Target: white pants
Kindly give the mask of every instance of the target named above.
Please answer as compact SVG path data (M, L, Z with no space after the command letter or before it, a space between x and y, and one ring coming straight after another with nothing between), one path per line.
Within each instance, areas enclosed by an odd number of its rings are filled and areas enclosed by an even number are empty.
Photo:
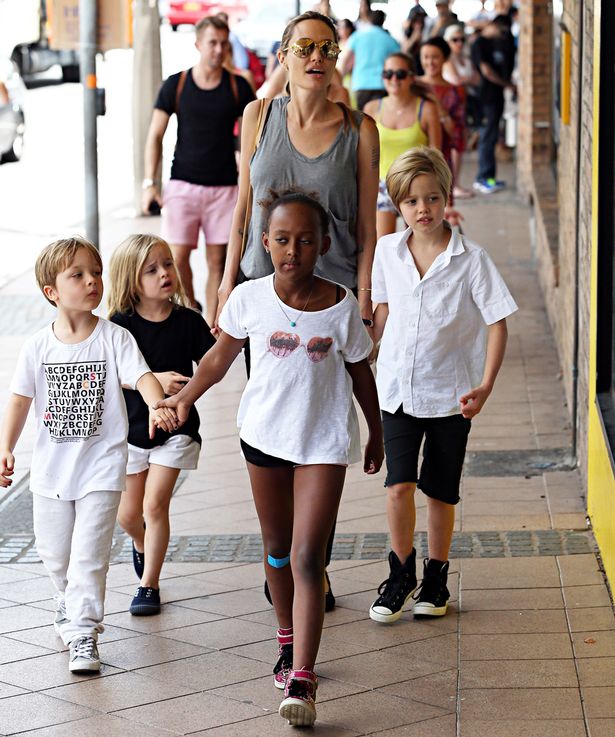
M61 636L66 646L78 636L85 635L96 637L104 628L102 624L107 573L109 565L114 527L121 495L120 491L94 491L77 500L71 501L56 499L33 494L33 517L37 551L60 597L64 597L68 622L61 627Z

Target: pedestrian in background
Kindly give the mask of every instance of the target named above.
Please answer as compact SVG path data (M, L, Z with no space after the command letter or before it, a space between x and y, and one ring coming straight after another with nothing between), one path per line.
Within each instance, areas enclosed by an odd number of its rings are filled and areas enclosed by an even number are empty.
M367 102L374 99L378 99L386 95L381 75L385 59L392 53L400 50L399 44L383 27L386 16L383 11L377 10L370 13L369 21L365 26L358 28L357 32L351 35L346 44L345 59L342 59L342 73L343 77L352 69L351 84L352 91L355 96L357 109L362 110Z
M134 337L144 357L168 397L177 393L192 376L194 366L215 342L205 321L189 306L168 244L160 238L150 235L133 235L120 244L112 254L110 266L109 320L129 331ZM170 536L169 508L175 483L181 470L197 469L201 443L198 412L193 408L187 421L181 428L170 433L157 429L153 438L147 432L148 408L138 393L130 389L123 389L128 415L128 458L126 488L122 496L118 512L118 523L132 539L133 563L139 584L130 606L130 614L138 616L158 614L161 608L159 579Z
M397 621L413 593L416 600L412 610L415 617L441 617L447 612L449 555L466 446L472 418L480 412L491 392L503 359L507 338L506 318L518 308L487 252L447 226L444 215L453 177L441 153L433 148L416 148L400 156L392 165L387 176L387 189L408 227L405 231L385 236L377 244L372 283L372 297L375 303L375 340L382 339L377 361L377 385L383 419L386 463L387 510L392 549L389 555L389 576L380 586L369 613L373 621L387 624ZM427 498L428 556L423 563L423 578L417 593L416 552L413 542L416 518L415 493L417 486ZM424 438L423 463L418 474L418 456Z
M510 20L505 16L498 16L488 23L474 42L471 49L472 60L480 74L480 104L482 116L478 145L479 160L478 169L473 188L481 194L493 194L506 186L505 182L496 178L497 165L495 152L499 136L500 123L504 109L504 89L510 89L516 95L516 88L510 79L514 68L515 51L514 40L510 31Z
M137 390L147 406L146 432L153 438L156 425L169 432L177 427L175 414L169 410L150 409L165 396L161 385L151 373L130 332L92 314L103 297L102 262L98 250L86 240L76 237L55 241L40 252L35 265L36 280L44 296L58 310L54 322L28 339L21 350L0 435L0 487L10 487L15 461L13 454L34 399L36 431L29 482L32 493L33 519L36 548L56 590L54 628L69 650L69 672L93 674L100 671L100 658L97 645L98 636L104 629L103 623L106 582L117 510L125 486L128 426L122 385Z
M394 232L398 211L388 194L385 181L391 164L404 152L417 146L426 145L441 149L442 141L442 131L437 108L434 102L425 99L414 85L415 71L411 57L401 52L396 52L386 59L382 75L387 96L367 103L364 111L376 120L380 141L380 179L377 206L377 237Z
M206 243L207 277L205 292L205 313L208 324L212 324L215 316L216 295L223 273L233 211L237 198L237 167L235 157L234 128L246 105L254 99L254 93L246 80L223 69L230 46L228 25L217 16L202 18L195 28L199 62L189 70L169 76L159 91L145 145L145 177L143 181L142 210L147 213L155 200L162 207L162 236L169 243L189 301L193 305L200 307L195 295L189 254L198 246L199 231L203 231ZM177 137L170 180L165 187L163 198L155 180L162 155L162 140L172 114L177 116Z

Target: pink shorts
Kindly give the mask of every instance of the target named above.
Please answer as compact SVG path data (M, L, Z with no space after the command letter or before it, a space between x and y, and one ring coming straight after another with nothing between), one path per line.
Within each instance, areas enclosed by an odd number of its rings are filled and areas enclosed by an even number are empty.
M206 186L194 184L180 180L170 180L165 186L163 194L162 225L162 237L172 245L184 245L197 248L199 229L204 233L206 244L226 244L229 238L233 213L237 198L238 186Z

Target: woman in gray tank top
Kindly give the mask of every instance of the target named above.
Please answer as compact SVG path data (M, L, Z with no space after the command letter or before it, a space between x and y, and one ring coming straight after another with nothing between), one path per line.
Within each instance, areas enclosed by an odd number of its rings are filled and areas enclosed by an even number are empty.
M371 300L371 271L376 239L375 219L378 184L379 145L377 129L372 119L328 100L327 93L337 58L321 51L318 42L329 40L337 42L337 31L328 17L310 11L290 21L283 35L278 59L288 72L290 96L272 100L266 112L266 120L256 153L248 160L253 149L260 101L253 102L246 107L243 117L238 201L235 210L228 246L224 276L219 291L218 315L240 277L251 279L262 277L273 272L271 261L260 242L265 222L258 202L268 198L270 188L280 192L292 186L315 193L330 215L332 244L328 253L319 260L315 273L355 290L364 320L369 324L373 316ZM245 252L241 257L242 237L250 183L253 189L253 204ZM301 56L299 47L312 40L316 42L306 56Z

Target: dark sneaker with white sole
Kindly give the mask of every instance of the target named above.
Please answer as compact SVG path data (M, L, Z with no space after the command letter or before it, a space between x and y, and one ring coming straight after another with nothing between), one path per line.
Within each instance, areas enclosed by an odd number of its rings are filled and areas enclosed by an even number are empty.
M403 565L393 550L389 552L389 558L390 576L381 583L378 589L379 596L370 607L369 614L370 618L376 622L388 624L396 621L401 617L404 606L412 596L417 587L416 568L416 552L415 548L407 558Z
M426 558L423 564L423 578L414 597L416 601L412 610L415 617L440 617L446 614L448 601L450 597L450 593L447 587L447 576L450 563Z
M160 590L150 587L145 587L139 586L131 603L129 611L132 615L139 616L146 616L158 614L161 608L160 597Z
M96 642L92 636L80 636L70 642L69 649L69 671L73 673L96 673L100 671L100 660Z

